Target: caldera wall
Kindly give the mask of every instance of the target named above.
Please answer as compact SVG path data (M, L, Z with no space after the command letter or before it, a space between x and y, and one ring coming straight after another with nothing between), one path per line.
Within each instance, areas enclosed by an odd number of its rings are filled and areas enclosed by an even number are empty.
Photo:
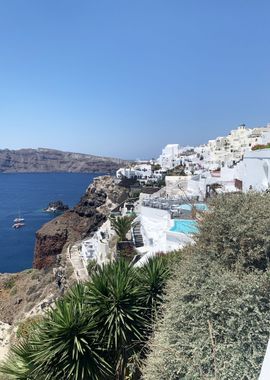
M66 212L43 226L36 234L36 240L33 266L38 269L50 267L55 264L58 256L66 249L68 245L89 236L101 226L105 221L111 209L128 197L128 190L118 185L114 178L109 176L105 176L96 178L91 186L90 185L85 194L74 208Z

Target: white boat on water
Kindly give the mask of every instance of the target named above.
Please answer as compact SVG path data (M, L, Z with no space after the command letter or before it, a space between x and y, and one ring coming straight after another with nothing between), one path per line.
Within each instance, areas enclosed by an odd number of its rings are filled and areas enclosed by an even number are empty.
M19 210L18 215L14 220L13 223L15 223L11 226L13 227L11 228L18 229L25 226L25 219L21 217L21 214Z
M23 223L25 221L24 218L19 217L14 219L14 223Z
M21 222L15 222L12 226L12 228L17 229L21 228L25 226L25 223Z

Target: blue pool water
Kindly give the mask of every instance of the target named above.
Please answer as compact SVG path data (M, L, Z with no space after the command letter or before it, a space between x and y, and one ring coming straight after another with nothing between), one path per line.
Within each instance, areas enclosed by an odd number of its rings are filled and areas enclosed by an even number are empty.
M45 223L56 216L52 214L44 213L43 209L52 201L60 200L72 207L78 202L88 186L98 174L86 173L48 173L40 174L34 173L32 174L0 174L0 273L21 271L32 266L35 238L35 232ZM24 228L17 230L12 229L13 219L18 216L19 210L26 223Z
M196 209L199 211L206 211L208 210L208 206L206 204L202 203L197 203L199 204L195 204ZM190 204L182 204L180 207L180 209L188 211L191 211L192 207L192 205Z
M193 234L198 232L198 225L196 221L192 220L179 219L175 219L174 221L174 225L170 230L170 231L175 232L179 232L187 234Z

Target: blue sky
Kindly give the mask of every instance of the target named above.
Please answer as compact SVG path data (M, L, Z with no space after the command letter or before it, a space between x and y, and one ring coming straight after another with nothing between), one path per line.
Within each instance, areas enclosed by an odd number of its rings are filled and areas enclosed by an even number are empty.
M249 126L265 125L270 119L270 34L269 25L270 1L264 0L75 0L0 0L0 148L47 147L79 152L128 158L150 158L157 155L166 143L201 144L211 138L228 133L231 129L244 122Z

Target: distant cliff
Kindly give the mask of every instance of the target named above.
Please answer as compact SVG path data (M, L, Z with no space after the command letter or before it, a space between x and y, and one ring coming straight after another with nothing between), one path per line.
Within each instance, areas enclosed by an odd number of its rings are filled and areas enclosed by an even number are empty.
M27 172L107 172L114 172L121 166L127 163L127 161L113 158L102 157L91 155L66 152L43 148L31 149L9 150L8 149L0 150L0 172L4 173Z

